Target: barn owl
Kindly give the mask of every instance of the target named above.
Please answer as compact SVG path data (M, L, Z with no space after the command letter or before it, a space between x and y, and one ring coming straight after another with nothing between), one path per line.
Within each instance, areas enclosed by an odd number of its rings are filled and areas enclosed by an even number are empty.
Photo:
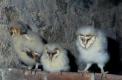
M51 72L55 72L68 71L70 69L69 64L69 60L67 55L67 51L57 44L52 43L48 43L50 44L46 44L44 47L43 52L41 59L40 58L44 71Z
M77 37L76 44L78 50L80 54L78 56L79 58L78 59L79 61L83 61L86 65L85 69L84 70L84 71L88 71L88 70L92 65L93 64L97 64L97 65L100 69L103 74L104 72L104 67L107 62L108 62L109 58L109 56L107 50L107 40L105 34L101 31L96 29L91 26L86 26L83 28L78 29L77 33Z
M32 69L33 66L36 66L36 69L40 63L39 60L40 62L40 57L43 49L43 45L44 45L42 40L41 40L40 36L39 36L35 33L29 30L28 31L26 30L23 31L22 27L21 27L22 25L18 23L19 24L13 25L12 24L9 30L11 34L13 40L13 44L16 52L19 57L21 62L27 65L29 69Z

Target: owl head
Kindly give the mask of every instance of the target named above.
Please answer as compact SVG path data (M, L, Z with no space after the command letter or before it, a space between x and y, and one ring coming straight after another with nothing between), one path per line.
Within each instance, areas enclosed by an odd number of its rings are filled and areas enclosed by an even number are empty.
M80 44L82 47L87 49L88 48L91 46L93 46L91 45L95 42L96 38L96 29L95 31L94 27L90 26L85 26L82 28L78 29L77 33L77 37L80 43Z
M21 22L13 22L15 23L11 23L10 26L9 31L11 35L11 36L15 36L19 35L26 34L28 30L31 30L31 28L27 25Z
M9 30L10 33L12 35L10 36L21 35L21 29L19 27L13 26L15 27L11 27Z
M52 62L52 59L56 58L61 54L63 53L61 53L62 49L58 44L46 44L44 48L43 54L46 55Z

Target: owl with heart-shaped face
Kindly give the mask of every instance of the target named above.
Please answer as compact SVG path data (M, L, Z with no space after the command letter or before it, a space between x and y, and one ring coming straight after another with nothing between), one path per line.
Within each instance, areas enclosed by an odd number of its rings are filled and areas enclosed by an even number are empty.
M77 56L79 57L78 60L80 62L84 62L86 64L86 68L83 70L86 71L90 68L92 64L97 64L98 66L101 70L101 72L104 72L104 69L103 69L105 65L108 61L109 60L109 56L107 50L107 41L106 37L103 32L99 30L94 28L95 27L89 26L85 26L83 27L79 29L78 29L77 33L77 37L76 44L78 50L80 54Z
M48 43L50 44L46 44L44 47L43 52L41 59L41 61L44 71L51 72L55 72L68 71L70 67L69 66L69 60L67 55L67 51L60 46L60 45L52 43Z

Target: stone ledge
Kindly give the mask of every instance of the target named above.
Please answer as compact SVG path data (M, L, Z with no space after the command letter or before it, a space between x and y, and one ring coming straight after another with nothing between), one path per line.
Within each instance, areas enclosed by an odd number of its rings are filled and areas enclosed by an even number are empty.
M14 69L0 69L0 80L122 80L122 76L118 75L108 74L106 74L106 77L102 77L102 74L98 73L85 73L81 72L83 73L70 72L54 73L47 73L39 70L35 72L35 71L26 70Z

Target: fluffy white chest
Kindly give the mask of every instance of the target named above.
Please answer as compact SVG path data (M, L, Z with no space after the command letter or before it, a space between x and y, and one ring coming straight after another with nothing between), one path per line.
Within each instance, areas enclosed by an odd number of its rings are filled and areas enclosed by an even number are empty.
M91 47L87 49L82 47L80 44L80 42L77 42L77 46L79 46L78 49L80 53L80 54L79 58L86 62L98 63L101 62L103 63L106 62L108 55L106 51L104 50L104 46L103 46L101 41L100 40L96 40L96 41Z
M58 60L51 60L53 61L47 60L45 60L45 62L47 66L48 67L54 69L58 69L59 67L59 69L64 66L64 62L63 64L62 60L56 59Z
M101 53L92 51L82 51L82 54L81 52L80 57L86 62L96 62L100 59L101 55Z
M60 57L56 59L54 59L56 58L52 59L52 61L48 59L50 58L45 57L43 57L41 58L41 62L43 66L44 70L54 72L58 72L62 70L64 70L64 71L69 69L67 68L69 68L67 59L66 59L61 56L62 57Z

